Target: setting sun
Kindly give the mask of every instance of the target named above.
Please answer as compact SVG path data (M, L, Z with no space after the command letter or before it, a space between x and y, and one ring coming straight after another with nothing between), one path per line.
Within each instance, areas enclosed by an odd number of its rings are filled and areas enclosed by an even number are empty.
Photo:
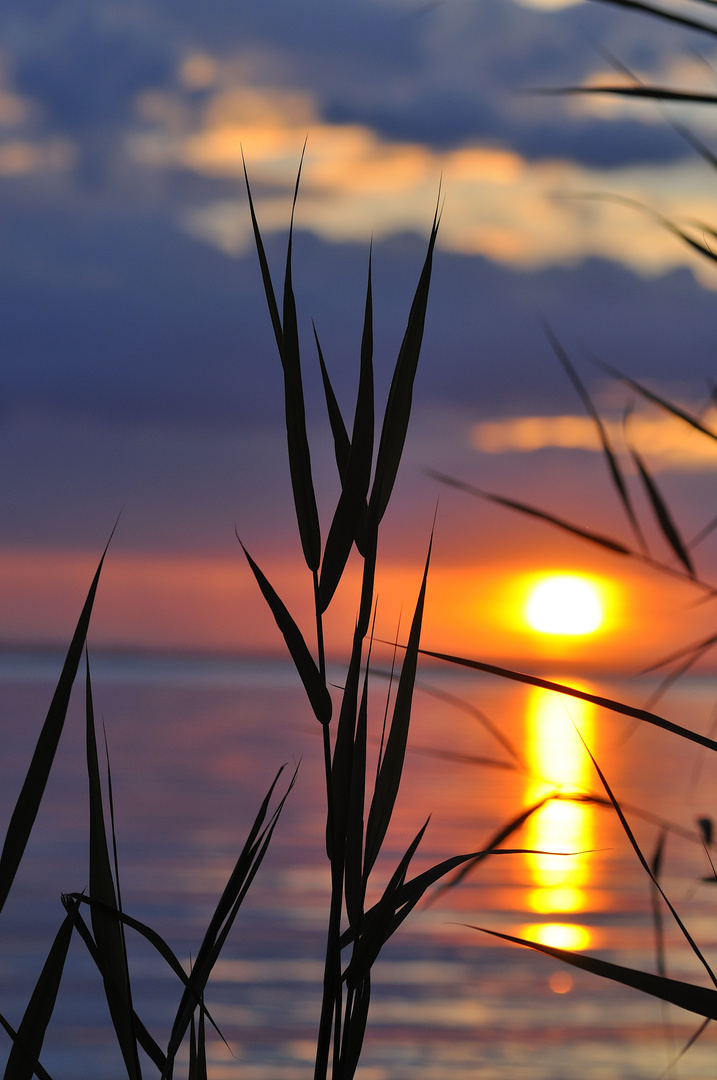
M590 634L599 628L603 620L603 608L597 590L587 578L574 574L555 574L541 580L531 591L526 609L526 618L532 629L544 634L579 635Z

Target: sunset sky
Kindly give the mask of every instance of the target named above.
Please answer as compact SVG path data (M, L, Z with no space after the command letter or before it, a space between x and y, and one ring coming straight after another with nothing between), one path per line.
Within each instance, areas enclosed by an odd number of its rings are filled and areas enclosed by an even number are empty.
M593 426L546 340L541 319L553 326L598 404L628 472L622 417L631 397L592 362L602 359L709 421L717 321L717 273L655 219L716 224L715 174L667 121L679 119L709 144L715 125L706 107L688 112L594 96L561 98L528 91L616 80L608 52L647 82L714 90L717 49L713 41L591 2L563 5L493 0L300 0L212 0L11 0L0 8L0 500L0 643L57 642L68 638L95 563L121 510L96 610L95 643L266 652L281 647L242 562L234 527L298 613L305 599L283 444L281 375L252 241L241 167L243 148L273 271L280 282L293 185L304 140L308 139L296 220L295 271L312 448L323 509L336 497L336 477L311 333L313 319L347 416L355 380L369 244L373 240L377 383L383 401L440 189L443 209L412 431L384 535L383 611L390 626L414 603L436 504L440 500L425 643L488 658L552 659L558 653L585 665L637 664L712 631L715 604L691 608L700 591L435 482L425 470L439 470L485 490L539 505L582 526L634 543L612 491ZM713 517L717 444L637 401L629 433L668 499L687 541ZM541 642L520 617L529 577L558 570L591 572L604 582L612 605L605 629L591 641ZM630 478L654 557L670 560L632 469ZM694 553L702 577L717 581L716 533ZM336 615L350 624L355 600L349 586Z

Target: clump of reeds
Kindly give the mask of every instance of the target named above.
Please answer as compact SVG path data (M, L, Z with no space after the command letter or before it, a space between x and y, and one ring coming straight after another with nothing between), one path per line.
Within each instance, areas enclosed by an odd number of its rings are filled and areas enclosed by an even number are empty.
M351 1080L358 1066L369 1012L372 967L385 944L432 885L460 867L508 850L498 848L526 817L524 813L497 834L483 850L452 856L410 879L410 864L428 824L424 822L374 903L368 906L365 898L394 813L407 748L430 558L430 543L389 716L382 715L378 762L369 762L367 752L371 707L371 633L379 528L391 498L409 424L414 381L421 348L438 222L437 212L393 373L376 449L374 436L373 307L370 258L359 357L358 391L350 432L338 405L318 338L316 343L341 490L325 537L322 541L306 424L297 314L292 283L292 212L280 310L247 180L249 205L266 298L283 372L288 459L301 548L313 588L316 642L310 647L292 615L246 548L244 553L290 653L322 732L327 814L325 842L331 873L323 995L317 1035L315 1079ZM129 1080L142 1077L141 1050L164 1080L173 1076L178 1051L188 1037L189 1080L206 1080L206 1023L216 1027L204 998L210 975L265 854L294 780L276 797L281 768L260 807L188 972L160 934L125 912L121 894L109 762L104 783L98 755L89 660L86 664L86 755L89 786L89 890L63 895L64 917L17 1029L0 1014L0 1023L12 1041L5 1080L49 1079L40 1059L46 1030L54 1009L70 942L75 933L82 939L99 971L116 1037ZM65 720L72 687L82 658L105 552L94 577L0 853L0 913L12 886L41 803ZM178 979L179 1003L168 1039L160 1045L135 1010L125 937L129 930L147 939ZM323 621L355 546L363 563L360 596L343 688L335 704L327 679ZM110 816L105 820L103 787L107 793Z

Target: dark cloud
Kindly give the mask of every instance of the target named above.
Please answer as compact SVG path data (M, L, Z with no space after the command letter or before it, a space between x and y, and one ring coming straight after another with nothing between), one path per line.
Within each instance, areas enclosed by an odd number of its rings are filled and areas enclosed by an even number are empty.
M531 159L559 156L592 165L670 161L690 151L669 129L635 119L611 121L574 117L566 100L525 95L524 89L574 85L607 63L595 48L604 46L643 75L695 41L693 36L673 32L656 21L631 17L606 5L588 4L555 12L531 10L505 0L449 1L435 8L357 2L347 7L322 0L276 0L262 5L246 0L198 5L195 0L163 0L108 3L101 0L71 0L61 5L35 0L25 8L13 3L0 12L0 30L17 88L41 106L46 128L76 140L79 178L95 187L107 182L108 165L120 153L124 131L136 125L135 98L148 88L177 87L177 70L181 57L198 48L223 57L259 57L253 79L314 94L323 117L369 125L388 138L446 147L483 139L511 147ZM654 119L654 106L645 105L646 119Z
M170 218L156 213L44 213L14 208L0 212L0 350L0 393L5 411L38 408L61 414L111 419L123 423L217 424L258 423L280 414L280 375L254 252L233 260L182 234ZM517 272L478 258L440 252L436 263L418 394L421 400L458 404L473 403L478 414L561 410L576 404L539 329L539 317L547 317L579 359L591 350L636 375L682 379L696 388L714 371L715 298L700 288L686 270L647 281L616 265L592 260L579 267ZM331 245L299 232L295 250L295 286L305 340L311 414L319 410L320 391L309 321L314 318L343 403L348 401L354 383L366 277L367 250L364 245ZM425 241L408 235L374 245L374 272L378 381L385 390L424 253ZM267 245L278 284L282 278L283 239L269 236Z

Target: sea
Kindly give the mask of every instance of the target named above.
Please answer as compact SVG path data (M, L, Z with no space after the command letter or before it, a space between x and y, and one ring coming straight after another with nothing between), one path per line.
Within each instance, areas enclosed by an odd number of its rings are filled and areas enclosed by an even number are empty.
M416 874L452 855L480 851L526 809L555 794L502 841L513 852L489 857L448 888L431 890L389 941L375 964L367 1035L358 1075L363 1080L652 1080L664 1076L704 1080L717 1069L717 1040L710 1024L688 1048L701 1018L492 934L505 934L580 952L653 973L662 962L671 978L711 985L705 967L655 890L611 804L590 753L623 811L633 838L648 863L662 845L658 881L708 963L717 963L717 876L702 838L717 810L717 757L677 736L588 703L483 674L426 662L419 671L401 794L369 892L375 901L419 828L429 822L413 864ZM208 1028L208 1070L211 1080L308 1080L313 1074L329 896L321 732L291 664L275 659L95 653L90 659L100 748L106 735L112 783L122 902L126 912L156 929L188 969L263 798L281 766L279 798L297 773L269 847L209 981L205 1001L223 1037ZM0 1013L17 1028L64 912L59 897L88 888L88 789L85 759L84 677L81 669L43 802L15 884L0 918ZM97 971L80 937L73 940L40 1060L53 1080L118 1080L125 1075ZM63 662L53 650L0 651L0 829L6 828ZM181 991L177 977L143 939L127 932L135 1010L160 1044L166 1044ZM673 722L706 734L715 727L716 676L684 677L653 708ZM396 688L377 658L372 682L370 760L374 762ZM602 676L572 684L643 707L656 687L653 681ZM339 662L328 673L339 688L345 672ZM0 1031L0 1066L7 1058L9 1039ZM559 668L537 674L573 682ZM154 1065L144 1060L144 1076L157 1075ZM174 1075L186 1073L186 1054Z

